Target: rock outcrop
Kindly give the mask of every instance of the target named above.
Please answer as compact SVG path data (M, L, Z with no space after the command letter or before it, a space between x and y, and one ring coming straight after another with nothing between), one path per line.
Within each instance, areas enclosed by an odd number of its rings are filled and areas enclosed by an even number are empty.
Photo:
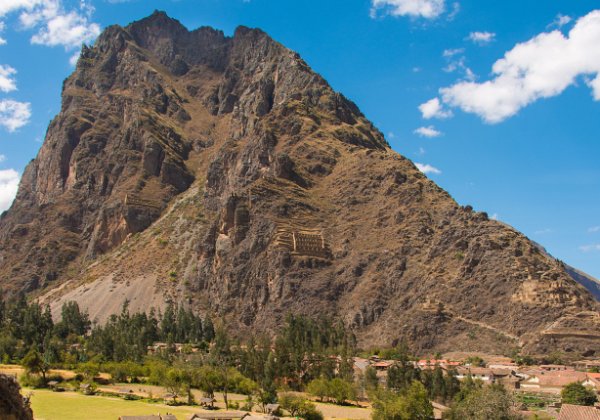
M0 418L4 420L33 420L33 414L31 409L25 402L23 397L20 392L20 387L15 379L4 374L0 374Z
M424 176L409 160L392 151L382 135L348 99L336 92L298 56L259 30L239 27L231 38L209 27L190 31L163 13L158 12L126 27L108 27L93 46L84 48L74 73L64 82L62 111L51 123L41 151L26 169L15 202L0 221L0 286L9 292L28 291L57 307L73 298L89 310L92 318L104 319L129 298L131 310L144 310L173 300L226 319L240 332L274 330L289 312L338 317L355 330L361 343L387 345L406 339L418 352L433 349L505 351L521 346L532 352L560 349L587 354L600 354L598 302L557 263L519 232L455 202L447 193Z

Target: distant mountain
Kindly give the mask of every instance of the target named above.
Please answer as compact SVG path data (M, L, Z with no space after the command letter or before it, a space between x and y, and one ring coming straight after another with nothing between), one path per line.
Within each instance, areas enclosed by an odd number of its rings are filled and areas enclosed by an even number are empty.
M600 280L597 279L587 274L568 265L565 265L566 270L573 279L584 286L599 302L600 300Z
M574 280L582 285L600 302L600 280L597 279L561 261L560 263L564 266L565 270ZM555 258L545 249L547 248L536 242L532 242L537 246L541 252L550 258Z
M349 100L334 90L298 56L259 30L239 27L231 38L209 27L191 31L159 11L126 27L110 26L92 47L84 47L75 72L64 82L61 111L51 123L39 155L26 167L15 202L0 220L0 286L10 294L26 292L57 308L66 300L76 300L100 321L117 312L127 298L133 311L165 306L168 301L182 302L196 311L223 318L239 336L276 329L289 313L339 318L355 331L361 346L390 345L405 340L416 351L470 350L508 352L519 346L531 354L559 349L585 355L600 354L600 306L589 291L574 281L569 271L519 232L455 202L446 192L424 176L409 160L390 149L383 136Z

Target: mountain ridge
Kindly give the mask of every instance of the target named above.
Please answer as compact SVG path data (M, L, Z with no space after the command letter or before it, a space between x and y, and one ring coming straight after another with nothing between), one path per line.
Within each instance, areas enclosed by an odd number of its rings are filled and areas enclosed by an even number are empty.
M75 72L64 82L62 111L50 124L42 149L25 171L14 205L0 220L0 286L12 293L27 292L58 309L65 300L76 300L100 321L118 310L126 298L132 310L146 310L173 300L236 325L239 333L274 330L288 312L336 317L355 330L361 343L385 345L406 341L417 350L483 350L507 352L519 346L532 353L560 349L591 356L600 351L598 302L553 259L543 253L522 234L457 203L406 159L392 150L383 136L349 99L336 92L297 55L258 30L239 27L231 38L209 27L190 31L161 11L126 27L109 26L92 47L84 47Z

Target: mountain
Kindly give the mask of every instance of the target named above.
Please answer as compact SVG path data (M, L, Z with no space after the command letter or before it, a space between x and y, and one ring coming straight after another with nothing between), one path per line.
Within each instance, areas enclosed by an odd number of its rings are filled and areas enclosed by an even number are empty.
M190 31L160 11L126 27L108 27L92 47L84 47L74 73L64 82L61 111L51 123L38 156L26 167L14 204L0 219L0 286L9 294L25 292L57 309L67 300L76 300L101 322L129 299L131 311L165 307L167 301L181 302L199 313L222 317L237 335L274 330L289 313L337 317L354 330L362 346L389 345L406 340L416 352L454 350L509 351L519 346L531 354L559 349L583 355L600 354L600 315L598 301L569 275L563 264L544 254L521 233L457 203L410 162L391 149L384 138L352 102L336 92L297 55L258 30L239 26L231 38L209 27Z
M564 267L566 272L577 282L583 286L600 302L600 280L597 279L588 274L581 271L567 264L562 263ZM541 252L550 258L554 258L548 252L540 243L534 242Z

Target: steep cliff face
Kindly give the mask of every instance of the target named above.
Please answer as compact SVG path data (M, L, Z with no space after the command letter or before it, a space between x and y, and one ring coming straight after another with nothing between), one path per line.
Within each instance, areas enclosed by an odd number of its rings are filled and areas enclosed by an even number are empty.
M127 27L108 27L92 48L85 48L73 74L64 84L62 112L52 122L40 154L26 169L16 201L0 222L0 277L3 289L31 291L56 307L66 300L77 300L102 321L128 298L132 309L144 310L174 300L223 317L239 327L238 332L274 329L289 312L338 316L356 331L363 344L387 344L406 339L418 350L438 349L499 351L522 345L532 352L560 348L590 354L600 351L598 302L556 262L518 232L454 202L451 197L420 173L411 162L391 150L383 137L350 101L337 93L298 56L258 30L239 27L232 38L208 27L191 31L159 12Z

